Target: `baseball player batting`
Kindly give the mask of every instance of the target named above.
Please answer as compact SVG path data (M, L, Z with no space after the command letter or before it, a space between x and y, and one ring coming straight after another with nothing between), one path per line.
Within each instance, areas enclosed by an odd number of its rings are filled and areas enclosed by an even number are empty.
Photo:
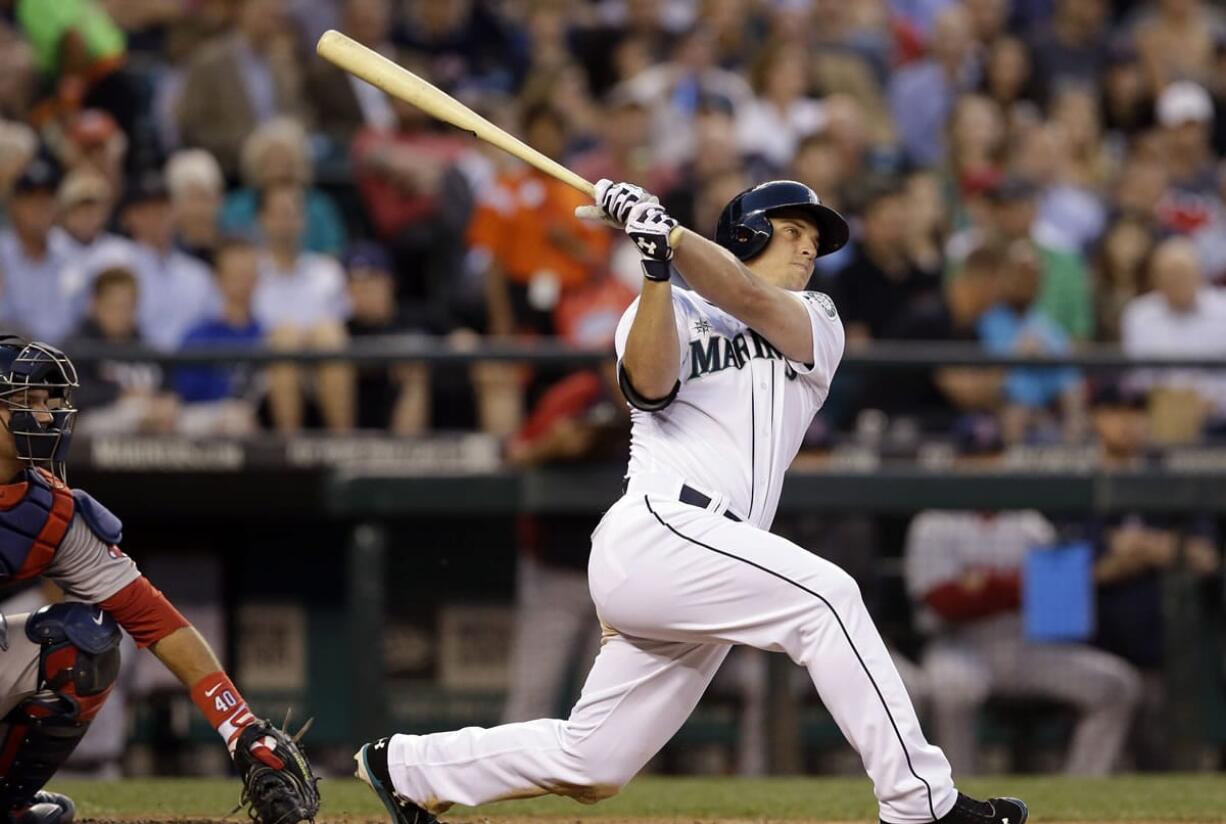
M108 697L118 673L121 627L142 647L148 647L191 692L193 700L224 740L244 782L242 801L259 824L290 824L316 816L318 797L311 769L292 738L254 715L204 639L120 549L122 522L89 494L66 486L63 468L77 411L71 404L78 377L72 362L55 347L0 333L0 587L45 576L59 585L68 599L27 614L0 617L0 824L71 824L76 810L68 796L42 789L76 747Z
M809 672L821 698L871 776L883 823L946 822L953 824L1025 824L1028 808L1017 798L972 799L956 790L945 755L926 741L898 673L851 577L838 567L769 532L787 468L827 394L844 348L844 332L833 302L822 293L804 291L817 257L840 249L849 238L846 221L800 182L773 181L741 193L723 209L714 243L680 227L643 188L602 179L595 187L599 218L623 228L641 253L645 280L640 298L624 313L616 338L620 386L634 413L625 494L610 508L594 532L588 572L590 591L604 626L604 640L577 704L567 720L543 720L428 735L394 735L363 746L356 755L358 776L375 790L397 824L430 824L453 803L469 805L553 793L592 803L615 794L671 738L692 711L733 644L784 652ZM669 277L675 267L694 291L673 289Z

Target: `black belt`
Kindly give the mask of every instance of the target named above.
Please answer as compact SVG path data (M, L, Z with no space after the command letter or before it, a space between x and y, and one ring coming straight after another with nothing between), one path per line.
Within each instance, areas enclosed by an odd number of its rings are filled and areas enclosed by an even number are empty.
M710 497L687 485L683 485L680 492L679 501L686 504L705 509L708 508L712 501ZM729 510L723 511L723 517L735 522L740 522L743 520Z

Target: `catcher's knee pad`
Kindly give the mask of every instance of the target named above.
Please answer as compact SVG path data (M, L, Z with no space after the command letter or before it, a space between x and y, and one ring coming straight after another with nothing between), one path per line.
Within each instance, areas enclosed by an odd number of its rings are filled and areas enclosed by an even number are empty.
M0 811L24 807L71 754L104 703L117 677L120 660L119 645L122 633L112 617L95 607L80 603L63 603L43 607L28 618L25 629L27 636L40 646L37 674L37 692L15 707L3 720L6 725L0 743Z

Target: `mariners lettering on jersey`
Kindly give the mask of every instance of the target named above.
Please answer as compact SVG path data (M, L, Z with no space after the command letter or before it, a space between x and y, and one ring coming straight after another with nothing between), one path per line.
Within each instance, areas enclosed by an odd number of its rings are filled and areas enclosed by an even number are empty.
M721 371L730 367L741 369L752 359L778 360L784 363L786 379L795 381L797 373L778 350L759 334L752 330L736 334L732 338L710 333L710 324L703 320L694 326L702 337L690 342L691 367L690 380Z

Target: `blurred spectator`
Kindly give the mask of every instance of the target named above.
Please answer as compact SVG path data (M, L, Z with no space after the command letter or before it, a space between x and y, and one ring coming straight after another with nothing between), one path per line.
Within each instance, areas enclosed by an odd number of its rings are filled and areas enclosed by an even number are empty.
M489 313L491 330L501 335L517 331L551 335L554 331L553 312L563 294L588 282L592 275L605 262L611 239L603 227L586 224L575 217L573 209L584 202L584 196L557 180L532 168L522 167L502 175L496 193L476 208L469 230L470 244L489 253ZM565 141L564 124L555 111L541 107L524 114L525 141L550 156L558 156Z
M109 113L134 145L128 172L133 172L157 162L158 152L152 129L141 107L141 80L126 64L126 38L124 32L110 17L104 4L95 0L67 0L50 4L37 0L5 0L5 5L14 6L16 20L33 48L39 69L47 86L55 90L34 115L35 122L44 123L52 120L67 121L80 108L100 109Z
M907 234L908 214L904 190L895 180L882 180L869 190L857 211L862 215L854 259L837 273L831 292L844 323L848 341L861 343L881 336L911 310L916 303L929 301L940 294L940 270L922 270L910 259Z
M171 394L161 391L162 371L156 364L127 361L102 361L82 367L76 401L83 411L77 426L81 432L91 434L112 434L173 431L178 413L177 399ZM64 346L68 353L86 351L98 343L130 346L140 343L138 321L139 290L137 277L129 270L117 267L104 270L93 280L88 315L74 335Z
M122 264L132 269L138 279L140 302L139 316L142 341L157 349L176 350L188 329L217 311L219 303L216 287L207 267L198 260L175 248L175 223L168 192L161 174L149 171L130 186L120 210L120 223L133 241L124 254L98 253L89 258L87 267L91 273L109 265Z
M390 131L395 125L395 116L388 96L379 89L317 56L312 56L307 78L317 129L339 147L345 147L361 129L368 128L378 131ZM341 7L342 20L340 30L364 45L393 60L398 57L390 39L392 19L392 0L342 0Z
M913 417L923 430L945 432L964 411L998 409L1003 378L999 370L969 367L945 367L927 372L917 371L899 374L887 381L874 382L865 396L865 406L881 409L891 415ZM979 341L979 321L999 300L1002 294L1003 253L992 247L981 247L968 255L962 276L946 280L943 292L915 302L882 334L883 339L925 341Z
M255 431L255 399L261 388L249 367L201 367L179 368L173 375L173 387L183 404L178 430L188 435L246 435ZM217 316L194 325L185 333L180 349L186 351L220 345L258 347L263 341L266 330L254 319L253 300L259 277L259 250L248 239L228 238L219 242L215 249L216 281L221 300L221 309Z
M707 95L701 100L694 118L694 151L692 157L679 166L677 179L670 192L660 194L666 208L680 223L708 237L713 235L716 223L700 219L697 213L697 201L703 189L717 179L727 176L744 177L747 167L751 178L756 181L759 171L766 174L760 161L742 156L737 140L733 105L728 99L717 95ZM833 156L836 150L831 142L828 153ZM827 194L821 189L814 189L821 192L824 203ZM747 180L741 189L747 188L750 184ZM818 139L822 135L815 135L808 140Z
M1057 356L1069 354L1071 348L1068 336L1036 302L1040 290L1041 271L1033 249L1028 243L1016 241L1006 250L1001 302L980 319L979 331L985 350L994 354L1025 356ZM1002 420L1006 442L1017 443L1029 437L1044 440L1059 439L1062 430L1066 442L1079 441L1084 425L1083 396L1078 374L1074 369L1022 369L1009 370L1003 388L1005 405Z
M34 157L38 149L38 137L31 128L23 123L12 122L0 120L0 201L7 202L14 182Z
M603 141L593 149L574 159L570 165L579 174L589 180L609 179L633 181L659 197L666 198L677 181L676 169L656 159L650 149L651 122L649 109L641 102L625 94L614 94L607 99L603 112ZM696 122L695 127L696 135L703 127Z
M430 370L426 364L415 363L389 366L359 367L355 375L356 426L361 429L389 430L396 435L418 435L428 429L431 405ZM372 243L361 243L352 248L346 257L347 291L351 312L346 325L349 338L400 334L417 330L403 321L397 302L390 258L380 247Z
M0 291L0 321L35 338L57 344L77 325L84 311L80 294L75 294L64 273L71 251L67 238L56 226L56 192L60 179L58 168L46 157L38 156L26 165L14 182L8 203L9 226L0 231L0 271L3 277L3 287Z
M1105 72L1102 78L1103 118L1105 127L1121 136L1130 137L1151 126L1154 122L1153 103L1156 93L1147 85L1139 57L1130 42L1112 44L1108 49ZM1079 0L1069 0L1075 4Z
M237 6L237 29L224 38L203 47L192 55L182 90L177 113L182 138L186 145L203 147L215 156L229 179L237 177L242 145L257 127L279 115L303 117L300 63L295 54L292 30L287 24L284 0L245 0Z
M97 109L88 109L77 113L68 124L60 150L61 159L69 169L90 169L104 176L116 192L122 191L125 179L129 146L129 139L117 122L107 112Z
M259 218L264 246L259 282L253 300L254 320L267 330L271 347L290 350L305 348L332 350L342 349L348 338L343 324L350 312L343 273L336 259L301 249L301 239L305 222L305 199L300 186L284 182L261 190ZM306 370L290 364L279 364L268 369L270 414L277 430L290 435L299 432L308 420L306 402L309 386L321 422L331 431L342 432L353 429L354 409L353 367L338 362L322 364L314 370L314 380L308 383Z
M114 206L114 194L110 185L104 177L89 169L79 169L68 174L60 185L57 195L59 218L68 251L68 257L61 274L68 294L79 296L85 294L89 279L96 271L90 269L91 262L97 260L120 260L128 254L131 245L128 240L108 231Z
M220 168L212 154L200 149L184 149L172 155L166 165L166 182L170 197L178 248L208 265L212 265L217 250L223 239L219 221L224 185Z
M975 210L973 202L999 180L1003 172L1006 129L1003 113L995 101L981 95L968 95L960 97L953 106L948 125L948 148L945 170L947 174L952 218L954 228L962 228L968 223L986 222L986 217Z
M949 216L947 204L942 194L942 184L938 173L927 170L916 170L906 176L904 187L905 195L906 233L908 256L913 265L923 271L942 271L944 267L944 243L949 231ZM824 194L822 202L827 202Z
M945 157L945 125L953 111L957 95L976 86L979 70L973 55L974 42L970 16L961 4L952 4L942 10L936 20L930 48L930 57L897 70L890 78L889 93L890 108L902 147L908 159L917 166L937 167Z
M23 121L28 118L38 84L36 63L33 50L20 33L7 24L6 20L0 17L0 119ZM7 5L0 1L0 12Z
M261 124L242 145L241 164L244 187L229 194L226 198L219 219L222 230L227 233L248 231L256 222L258 193L278 184L291 184L303 188L306 206L306 221L302 243L305 250L336 256L340 254L345 244L344 225L339 212L329 196L311 185L313 176L308 137L301 123L289 117L278 117Z
M825 125L825 112L821 103L808 95L808 64L806 51L798 45L781 44L763 47L751 68L750 77L756 97L748 101L737 113L737 135L743 153L764 157L777 171L786 168L793 158L800 140L822 129Z
M992 47L1004 36L1009 19L1010 7L1012 3L1008 0L961 0L967 10L973 38L983 47Z
M1221 11L1200 0L1156 0L1135 27L1134 35L1149 87L1154 90L1165 89L1172 81L1184 79L1203 84L1210 81L1215 45L1226 31Z
M1099 82L1108 64L1108 31L1105 25L1107 6L1106 0L1055 0L1055 10L1051 19L1037 26L1028 38L1033 64L1033 76L1041 101L1049 100L1060 88L1070 84L1092 86Z
M982 81L982 92L997 103L1006 114L1010 122L1023 118L1035 119L1038 114L1034 104L1035 92L1033 88L1031 60L1026 46L1020 39L1013 37L1001 37L993 41L987 52Z
M394 42L419 61L425 61L428 75L435 83L448 90L467 84L508 92L517 89L526 71L525 39L512 23L500 16L491 4L469 0L422 0L404 5L405 14L394 32Z
M1107 220L1105 203L1101 202L1095 190L1084 182L1072 157L1071 137L1068 131L1054 121L1030 128L1015 149L1014 170L1018 175L1034 183L1038 192L1034 234L1055 248L1079 252L1089 248L1102 232Z
M669 61L651 66L618 86L618 91L645 102L652 110L653 154L659 162L675 166L692 157L694 152L693 116L702 100L711 95L717 95L730 101L734 112L739 113L753 98L752 89L740 75L720 68L714 63L713 40L710 31L702 26L696 26L677 39Z
M1121 333L1121 316L1127 304L1147 289L1147 273L1149 258L1155 243L1155 237L1147 222L1136 217L1123 216L1106 230L1099 245L1094 268L1097 329L1096 339L1105 342L1119 342Z
M453 296L460 284L456 274L462 267L464 233L472 213L472 198L467 181L457 166L470 150L469 144L455 131L438 131L428 116L407 102L391 102L397 121L396 130L384 132L369 127L361 131L351 147L357 187L379 239L391 253L398 295L408 323L442 334L456 326Z
M951 262L956 268L959 248L986 241L1009 246L1018 240L1031 244L1039 261L1042 273L1038 306L1074 340L1090 339L1094 328L1093 305L1089 278L1081 252L1057 246L1063 238L1038 222L1038 189L1032 181L1018 176L1009 176L992 185L987 191L986 208L983 214L983 225L970 228L950 240Z
M1121 321L1121 347L1126 354L1138 357L1226 357L1226 292L1205 285L1194 247L1186 239L1174 238L1163 242L1154 250L1150 265L1150 282L1154 290L1131 300L1125 307ZM1214 370L1144 370L1134 377L1140 385L1159 392L1169 401L1156 400L1186 423L1173 426L1187 437L1198 437L1200 425L1206 418L1220 419L1226 415L1226 378ZM1174 437L1170 427L1164 427L1163 436Z
M1167 770L1172 767L1168 693L1165 682L1167 614L1164 604L1172 573L1189 574L1197 581L1212 577L1221 566L1212 522L1206 517L1178 518L1133 511L1088 522L1087 532L1095 547L1096 611L1096 645L1129 661L1141 672L1143 690L1130 748L1137 770ZM1144 468L1147 439L1145 395L1116 380L1098 383L1092 397L1093 420L1098 442L1101 466L1108 470L1133 471Z

